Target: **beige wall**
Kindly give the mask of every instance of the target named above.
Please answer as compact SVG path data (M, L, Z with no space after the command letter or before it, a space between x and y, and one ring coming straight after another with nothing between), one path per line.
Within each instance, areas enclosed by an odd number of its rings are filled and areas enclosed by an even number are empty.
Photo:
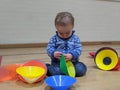
M64 11L68 11L72 13L75 17L75 25L76 33L81 39L81 41L120 41L120 2L113 2L106 0L107 1L101 0L0 0L0 44L8 44L27 43L37 43L48 42L50 37L55 33L54 20L55 17L57 12Z

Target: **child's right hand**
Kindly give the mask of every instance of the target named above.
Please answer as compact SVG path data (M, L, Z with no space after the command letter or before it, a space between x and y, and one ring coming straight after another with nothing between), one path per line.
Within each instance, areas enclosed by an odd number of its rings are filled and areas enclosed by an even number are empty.
M62 54L62 52L57 51L55 52L54 53L54 57L59 60Z

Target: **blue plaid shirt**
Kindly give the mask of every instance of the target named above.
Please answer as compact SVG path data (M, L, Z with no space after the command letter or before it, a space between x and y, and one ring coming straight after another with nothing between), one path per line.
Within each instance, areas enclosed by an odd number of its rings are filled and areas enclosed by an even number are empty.
M78 36L73 33L76 31L73 31L71 36L68 38L64 39L60 37L59 38L57 31L56 33L50 40L48 44L47 49L48 56L49 56L53 59L52 62L54 62L55 61L54 54L55 51L59 51L63 53L63 54L67 54L68 53L72 54L73 58L72 57L72 62L75 62L79 60L79 56L81 55L82 47L81 42L80 44L80 40Z

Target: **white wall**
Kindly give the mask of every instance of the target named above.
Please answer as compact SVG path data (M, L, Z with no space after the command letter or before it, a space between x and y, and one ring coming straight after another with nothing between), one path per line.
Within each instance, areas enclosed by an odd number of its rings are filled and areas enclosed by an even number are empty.
M75 25L76 33L81 39L81 41L120 41L120 2L114 2L107 0L106 1L102 0L0 0L0 44L9 44L28 43L37 43L48 42L50 37L55 33L54 20L55 17L58 12L63 11L68 11L72 13L75 17Z

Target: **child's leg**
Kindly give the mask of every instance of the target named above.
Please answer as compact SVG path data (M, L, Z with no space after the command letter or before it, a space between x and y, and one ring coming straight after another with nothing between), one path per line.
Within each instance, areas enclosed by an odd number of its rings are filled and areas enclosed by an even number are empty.
M47 76L58 75L62 75L61 70L60 72L60 67L61 66L57 65L46 64L47 68Z
M76 73L76 77L79 77L85 75L85 74L87 70L87 68L85 64L81 62L77 62L73 63L75 67Z

